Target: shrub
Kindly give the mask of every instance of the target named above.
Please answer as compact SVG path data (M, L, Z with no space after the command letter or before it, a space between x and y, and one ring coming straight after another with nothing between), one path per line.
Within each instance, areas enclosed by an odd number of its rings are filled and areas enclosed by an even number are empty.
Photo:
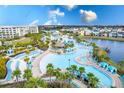
M4 79L4 78L6 74L6 61L9 59L2 57L0 59L0 79Z

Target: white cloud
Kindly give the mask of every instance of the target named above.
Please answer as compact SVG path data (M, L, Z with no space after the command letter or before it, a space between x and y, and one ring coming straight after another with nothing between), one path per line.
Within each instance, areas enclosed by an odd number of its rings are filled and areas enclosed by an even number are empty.
M52 25L52 20L49 20L42 25Z
M90 10L91 11L83 10L81 8L80 13L82 15L83 21L87 22L91 22L97 19L97 14L94 12Z
M56 24L59 25L63 25L60 23Z
M47 22L44 23L44 25L56 25L60 24L60 21L59 23L57 18L59 17L63 17L65 15L64 12L62 12L58 9L55 10L53 10L49 11L49 16L47 17L49 17Z
M77 5L65 5L65 6L69 11L77 7Z
M49 15L54 16L52 15L60 16L64 16L64 12L61 12L59 8L58 9L49 11Z
M39 20L37 19L33 21L28 25L35 25L40 22L39 21Z

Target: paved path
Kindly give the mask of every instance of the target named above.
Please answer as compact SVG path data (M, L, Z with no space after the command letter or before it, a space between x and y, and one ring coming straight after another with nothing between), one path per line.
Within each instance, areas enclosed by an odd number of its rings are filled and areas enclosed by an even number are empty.
M92 66L96 68L106 74L111 77L113 82L112 81L112 86L114 86L118 88L123 88L123 86L121 80L119 79L119 75L117 74L112 74L108 72L102 68L98 66L95 62L91 62L89 58L90 56L88 54L87 59L88 57L88 62L84 63L81 61L81 55L80 57L76 57L75 59L77 63L82 64L80 65Z
M7 81L4 79L5 80L0 80L0 85L11 84L17 82L15 80L11 80ZM18 82L26 81L24 79L19 79Z
M87 86L82 82L76 79L75 79L71 81L74 83L72 84L74 84L80 88L87 88Z
M34 60L32 64L32 71L33 77L41 77L43 75L41 71L40 70L40 62L43 57L50 52L48 50L44 52L34 59Z

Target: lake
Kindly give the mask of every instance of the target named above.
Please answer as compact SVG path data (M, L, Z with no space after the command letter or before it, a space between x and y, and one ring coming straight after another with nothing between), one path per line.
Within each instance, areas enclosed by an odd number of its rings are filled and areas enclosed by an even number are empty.
M89 39L86 39L90 42L95 42L98 46L103 48L108 47L110 48L110 53L107 55L116 63L118 63L118 61L123 60L124 60L124 42L113 41L105 40Z

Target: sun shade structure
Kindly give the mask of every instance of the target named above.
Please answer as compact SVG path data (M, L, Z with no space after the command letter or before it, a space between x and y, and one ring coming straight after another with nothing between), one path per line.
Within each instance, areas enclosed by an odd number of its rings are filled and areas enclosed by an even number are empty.
M14 50L10 48L10 49L7 50L7 55L12 55L14 52Z
M86 73L83 73L82 76L82 78L88 80L88 77Z
M117 68L113 66L109 65L108 67L108 71L113 72L111 73L116 73L117 72Z
M100 62L100 67L105 68L107 68L109 65L105 62Z

